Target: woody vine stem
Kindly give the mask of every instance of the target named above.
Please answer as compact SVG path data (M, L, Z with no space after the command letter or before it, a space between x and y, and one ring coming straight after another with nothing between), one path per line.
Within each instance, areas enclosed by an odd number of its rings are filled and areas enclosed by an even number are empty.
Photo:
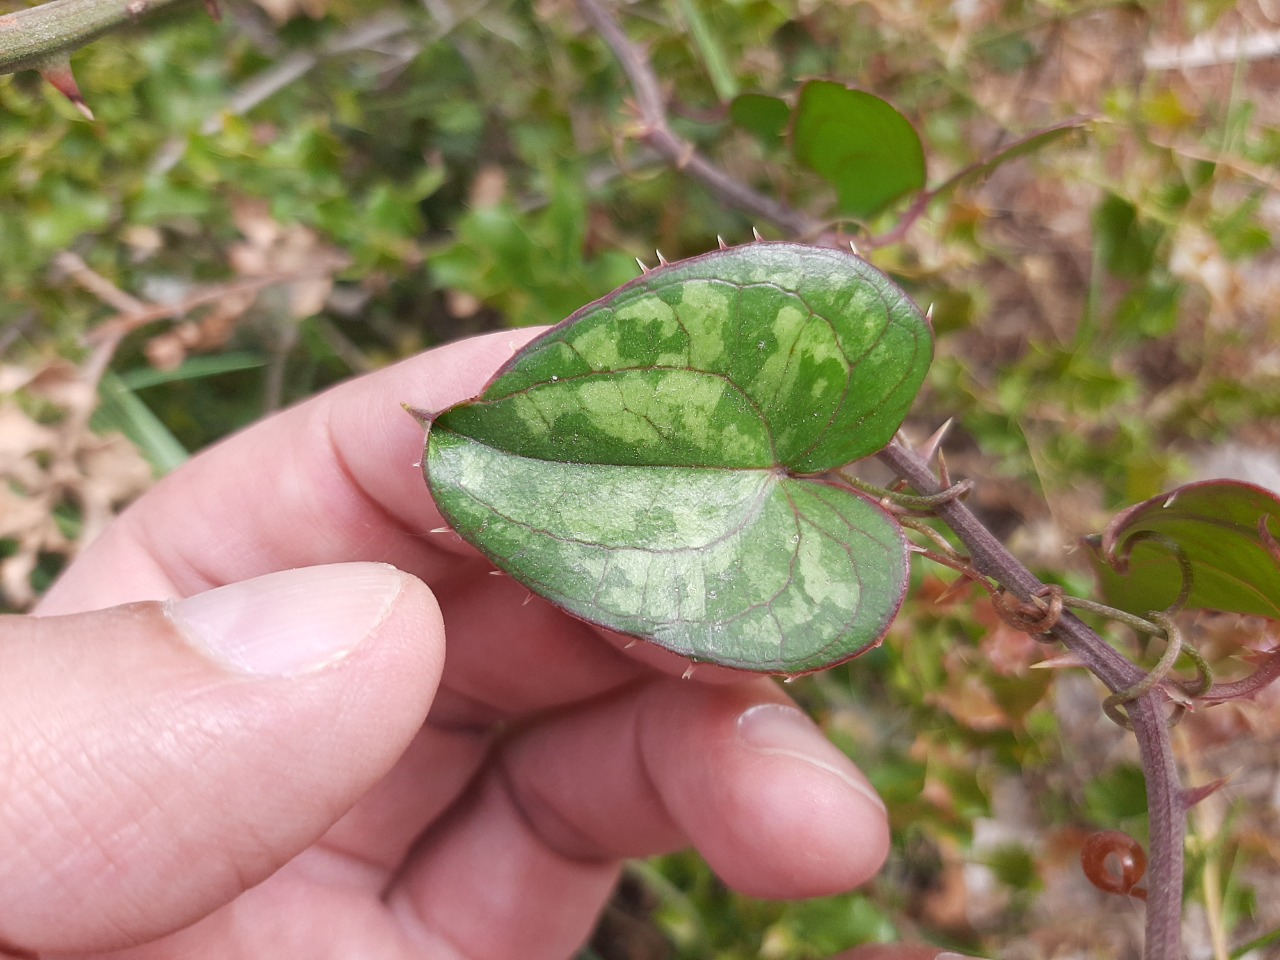
M1126 703L1127 716L1138 743L1148 794L1149 840L1144 957L1148 960L1181 960L1181 926L1187 798L1172 749L1165 708L1167 699L1156 683ZM635 122L630 133L660 155L672 166L704 185L725 204L771 223L790 235L813 242L830 244L842 241L811 218L733 179L671 132L661 86L643 51L629 39L609 10L596 0L577 0L580 11L614 53L632 88ZM1044 594L1046 586L1006 549L957 497L936 502L929 510L948 525L969 551L973 568L991 578L1026 605ZM1115 693L1138 690L1148 674L1115 650L1089 626L1069 611L1060 613L1051 632ZM936 497L944 488L925 460L904 444L894 442L877 457L921 496ZM924 209L917 203L892 234L898 241ZM887 237L862 242L869 247L881 246Z
M1165 712L1166 697L1155 686L1126 706L1137 741L1148 792L1149 837L1145 957L1149 960L1178 960L1181 956L1181 919L1187 801L1172 748ZM968 549L974 568L1001 584L1020 600L1029 603L1045 592L1045 585L1008 551L960 500L952 497L931 508ZM1114 649L1076 615L1064 611L1051 632L1114 692L1127 690L1142 682L1147 674ZM877 455L881 461L919 493L927 496L942 493L943 487L926 462L909 448L896 442Z

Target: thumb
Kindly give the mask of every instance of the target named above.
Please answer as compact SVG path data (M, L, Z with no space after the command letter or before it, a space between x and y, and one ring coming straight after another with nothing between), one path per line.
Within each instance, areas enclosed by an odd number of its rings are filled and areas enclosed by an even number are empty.
M178 601L136 603L91 613L44 618L0 616L0 881L0 950L53 951L103 950L154 938L187 925L259 882L315 840L393 765L421 725L438 683L443 660L443 628L434 597L420 581L385 564L349 563L280 572Z

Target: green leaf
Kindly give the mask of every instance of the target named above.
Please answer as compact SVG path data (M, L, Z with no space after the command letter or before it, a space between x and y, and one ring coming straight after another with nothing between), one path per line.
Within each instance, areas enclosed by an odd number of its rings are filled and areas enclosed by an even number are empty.
M1186 485L1134 506L1116 516L1101 536L1088 538L1089 553L1108 603L1138 615L1166 609L1174 602L1183 584L1178 549L1190 565L1192 580L1188 606L1280 618L1280 498L1264 488L1233 480L1213 480Z
M1094 211L1093 222L1098 257L1114 276L1130 280L1137 279L1152 271L1162 234L1160 226L1140 218L1138 209L1130 202L1114 194L1108 194Z
M424 462L428 485L442 514L459 533L513 577L580 618L656 643L689 658L763 672L802 673L839 663L878 643L899 608L907 578L907 545L899 524L875 502L820 475L876 451L891 439L923 381L932 353L932 332L917 308L882 274L849 253L782 243L756 243L660 267L579 311L515 354L478 397L431 417Z
M735 98L730 105L729 114L733 123L749 131L767 145L771 145L781 137L785 130L791 114L790 106L780 98L756 93L745 93Z
M853 90L832 81L817 80L806 83L801 89L792 127L792 145L797 160L823 177L836 188L840 212L859 219L870 218L895 201L924 187L926 178L924 153L918 134L910 122L886 101L866 92Z
M189 453L156 415L133 392L117 375L107 372L99 385L101 404L94 414L91 423L95 430L103 431L115 429L120 431L139 448L159 476L170 473L189 459Z
M721 39L707 22L694 0L676 0L676 6L687 25L691 36L702 58L718 98L723 102L732 99L738 92L737 82L721 44Z

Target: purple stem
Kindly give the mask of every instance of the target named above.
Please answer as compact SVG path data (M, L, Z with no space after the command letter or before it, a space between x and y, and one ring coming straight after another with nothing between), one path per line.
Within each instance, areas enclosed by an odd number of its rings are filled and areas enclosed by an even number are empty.
M791 207L761 193L730 176L696 151L693 144L677 136L669 127L665 101L656 76L644 53L623 31L611 13L595 0L577 0L580 11L613 52L627 77L641 122L639 138L679 171L702 183L727 205L771 223L794 238L816 242L826 232L824 224Z
M1154 690L1126 706L1136 736L1147 786L1150 843L1144 960L1181 960L1181 919L1186 821L1185 795L1171 745L1161 691ZM1020 600L1031 601L1045 585L1006 549L960 500L953 498L933 509L965 545L977 570L998 581ZM1145 673L1119 653L1075 615L1064 613L1052 633L1115 693L1141 681ZM942 486L925 461L912 450L895 442L880 452L877 457L917 492L927 496L941 492Z

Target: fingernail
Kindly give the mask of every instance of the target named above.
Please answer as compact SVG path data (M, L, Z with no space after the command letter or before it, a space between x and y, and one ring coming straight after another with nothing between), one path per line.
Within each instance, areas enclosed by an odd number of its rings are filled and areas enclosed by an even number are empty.
M404 576L391 565L371 563L343 563L284 571L221 587L169 604L169 615L175 625L195 647L223 665L248 674L264 676L292 676L317 670L345 658L383 621L403 586Z
M745 711L738 719L738 734L744 744L760 753L789 756L805 761L838 777L881 809L885 809L883 801L849 759L833 744L829 741L813 721L799 709L783 704L759 704Z

